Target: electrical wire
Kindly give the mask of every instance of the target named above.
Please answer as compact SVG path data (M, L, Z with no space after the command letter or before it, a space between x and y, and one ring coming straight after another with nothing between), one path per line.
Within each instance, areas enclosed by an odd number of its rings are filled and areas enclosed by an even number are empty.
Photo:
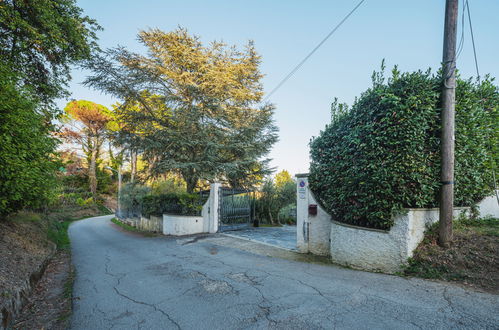
M475 67L477 75L478 84L481 85L481 78L479 70L477 55L473 29L470 11L469 4L468 0L466 0L465 5L467 11L470 30L472 44L474 57ZM496 178L495 169L495 162L494 155L492 155L492 170L493 182L496 198L499 206L499 196ZM489 145L490 143L490 138L489 140ZM482 101L483 97L481 97Z
M365 0L361 0L333 29L310 53L292 69L290 73L283 79L281 81L264 99L264 102L268 100L287 80L291 78L308 59L328 40L336 31L360 6Z

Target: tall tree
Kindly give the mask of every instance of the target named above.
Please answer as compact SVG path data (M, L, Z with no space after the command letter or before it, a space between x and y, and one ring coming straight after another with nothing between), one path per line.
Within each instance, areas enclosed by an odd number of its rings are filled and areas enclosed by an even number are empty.
M82 9L77 6L75 0L2 0L0 4L0 57L20 76L20 82L30 87L43 103L51 103L54 97L64 96L64 88L70 77L70 66L90 57L93 50L97 49L95 32L100 28L95 20L83 15Z
M51 121L58 112L53 101L55 97L65 96L66 83L70 80L69 71L70 66L88 58L97 47L95 32L99 27L92 19L82 15L82 10L71 0L1 0L0 5L0 189L0 214L10 213L26 207L38 207L46 204L55 187L55 176L58 166L54 149L58 142L52 135L53 128Z
M136 138L131 140L143 151L145 157L159 156L154 166L158 172L175 171L180 173L186 182L188 191L193 191L200 179L214 180L227 180L258 169L263 173L268 172L268 162L263 158L277 140L277 130L272 118L274 108L272 104L260 104L263 95L261 81L262 75L259 70L260 58L251 41L242 52L219 42L214 42L204 47L197 36L191 36L184 28L168 33L157 30L139 32L139 41L149 50L147 55L132 53L122 48L108 50L104 56L96 57L88 66L95 74L86 80L86 84L121 98L124 102L118 109L122 118L132 126L140 126L139 130L127 131Z
M112 120L112 116L110 112L106 107L90 101L80 100L69 102L65 108L66 116L66 124L61 133L62 137L69 141L80 145L87 158L89 183L91 191L95 199L97 191L97 179L96 172L97 164L100 154L102 145L105 141L107 124Z
M55 186L55 173L58 167L55 158L55 149L58 142L50 136L52 126L45 117L36 111L38 104L31 96L26 88L17 86L18 76L0 62L0 217L21 209L25 207L36 208L46 205Z

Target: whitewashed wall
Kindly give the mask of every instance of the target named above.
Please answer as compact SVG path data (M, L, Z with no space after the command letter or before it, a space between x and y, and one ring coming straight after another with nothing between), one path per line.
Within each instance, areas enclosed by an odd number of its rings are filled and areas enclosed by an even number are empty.
M171 215L163 214L163 234L168 235L179 236L196 234L203 233L203 217L199 216L189 216Z
M495 194L486 198L480 203L478 204L479 212L481 217L491 216L497 218L499 218L499 204L496 196Z
M330 255L330 246L329 242L331 226L331 217L317 202L317 201L309 189L308 179L306 174L296 174L297 182L297 247L300 252L305 253L312 253L318 255ZM309 215L308 207L311 204L317 205L317 215Z
M395 217L393 226L389 231L377 230L354 226L332 221L330 215L320 206L310 190L307 174L298 174L297 179L297 246L299 251L303 253L311 253L319 255L330 255L335 263L360 269L392 273L400 270L401 266L407 263L408 258L412 257L414 250L424 238L424 233L428 226L438 221L439 209L405 209L406 213ZM308 208L310 204L317 204L317 215L313 216L309 214ZM480 210L496 210L489 205L492 201L488 200ZM455 208L454 215L457 216L468 208Z
M406 209L407 213L395 217L393 227L388 231L378 230L354 226L337 222L332 222L330 251L333 262L343 265L355 268L373 271L380 271L388 273L393 273L399 271L402 265L406 265L408 258L413 257L413 251L423 239L425 230L432 224L438 222L439 214L439 209ZM454 212L454 216L458 216L461 212L466 212L469 208L455 208Z
M163 234L176 236L189 235L203 233L216 233L218 230L218 216L219 194L220 183L215 183L210 185L210 194L208 199L203 206L201 216L184 216L163 214Z

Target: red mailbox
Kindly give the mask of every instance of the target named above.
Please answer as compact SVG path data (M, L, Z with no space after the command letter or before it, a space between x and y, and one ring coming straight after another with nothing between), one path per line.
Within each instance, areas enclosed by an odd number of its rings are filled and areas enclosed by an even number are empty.
M315 204L309 204L308 209L308 213L313 216L317 215L317 205Z

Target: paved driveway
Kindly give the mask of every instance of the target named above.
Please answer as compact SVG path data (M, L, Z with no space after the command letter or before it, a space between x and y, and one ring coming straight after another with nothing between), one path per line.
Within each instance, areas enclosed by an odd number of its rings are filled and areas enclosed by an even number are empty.
M330 265L307 263L266 256L274 254L271 247L220 235L190 237L179 239L167 237L142 237L122 232L109 222L110 216L87 219L74 223L70 228L73 258L77 273L74 289L74 311L71 322L71 329L243 329L247 328L310 329L352 328L359 329L442 329L446 328L496 329L499 322L499 296L464 290L460 287L420 280L350 270ZM293 259L294 252L275 249Z
M264 243L269 245L297 251L296 234L296 226L285 225L281 227L251 227L246 229L224 232L224 234L241 238Z

